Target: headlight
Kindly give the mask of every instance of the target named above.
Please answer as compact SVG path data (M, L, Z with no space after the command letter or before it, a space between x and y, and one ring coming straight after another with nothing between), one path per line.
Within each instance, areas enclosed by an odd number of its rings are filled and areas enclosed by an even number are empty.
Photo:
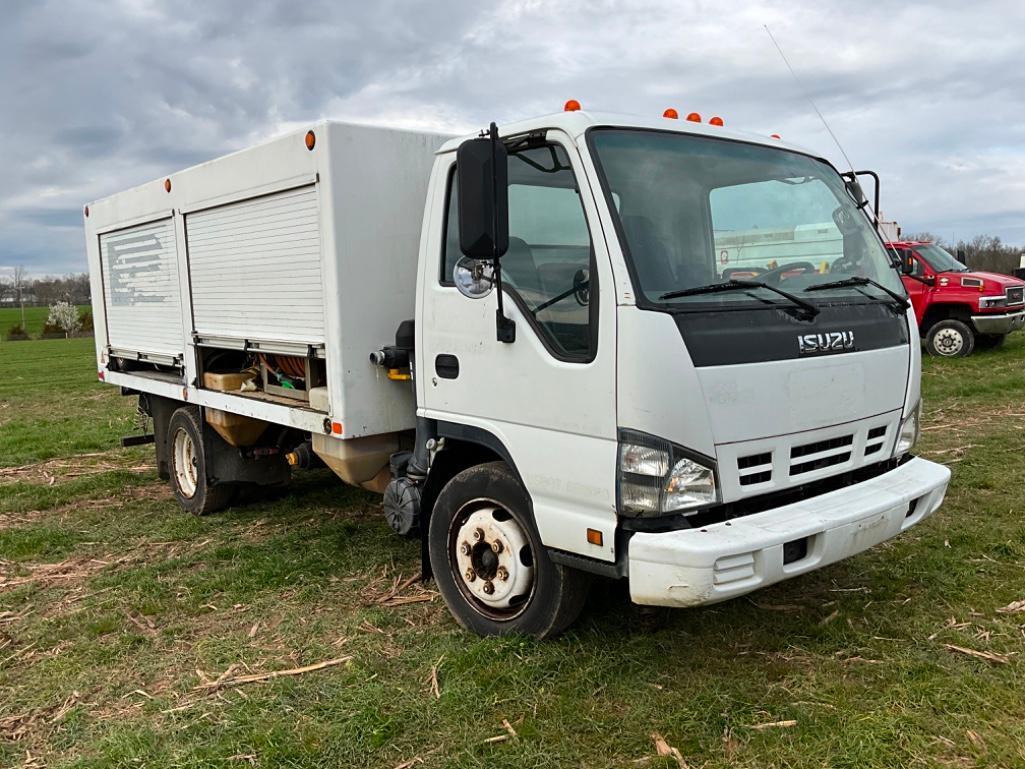
M918 440L920 433L920 424L921 402L920 400L906 419L901 424L894 451L894 456L898 457L910 452Z
M719 499L713 461L700 458L660 438L632 431L622 430L620 434L619 465L619 510L624 515L640 517L668 514L715 503Z
M979 297L979 303L980 309L983 309L997 307L1003 307L1007 305L1007 296L991 296L989 297Z

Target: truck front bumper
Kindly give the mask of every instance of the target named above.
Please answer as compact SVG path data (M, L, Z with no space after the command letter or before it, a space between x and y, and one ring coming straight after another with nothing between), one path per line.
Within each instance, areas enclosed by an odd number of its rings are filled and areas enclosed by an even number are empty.
M628 569L631 598L637 604L683 607L717 603L841 560L872 547L913 526L936 510L942 503L950 477L949 468L916 457L897 468L867 481L768 511L701 528L662 533L635 533L628 544ZM784 565L784 544L807 538L807 555Z
M1025 311L996 315L977 315L970 317L976 330L981 334L1004 335L1020 329L1025 325Z

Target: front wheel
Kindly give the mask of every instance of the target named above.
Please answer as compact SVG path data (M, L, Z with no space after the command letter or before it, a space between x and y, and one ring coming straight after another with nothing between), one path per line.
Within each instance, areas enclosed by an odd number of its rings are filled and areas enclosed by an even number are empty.
M528 495L504 463L496 462L465 469L446 484L438 498L429 522L428 545L431 565L439 589L452 615L464 627L483 636L520 634L546 639L563 631L578 617L588 594L589 580L585 573L551 562L532 522Z
M929 329L926 340L926 348L930 354L942 357L964 357L971 354L975 345L975 335L969 326L962 321L950 319L937 322Z

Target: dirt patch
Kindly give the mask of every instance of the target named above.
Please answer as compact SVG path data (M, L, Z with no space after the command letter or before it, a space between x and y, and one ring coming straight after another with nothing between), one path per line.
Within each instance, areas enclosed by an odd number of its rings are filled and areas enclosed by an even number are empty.
M151 460L142 460L136 453L118 452L98 452L53 459L42 462L15 467L0 468L0 486L16 483L29 483L39 485L53 485L82 477L101 474L119 470L141 474L155 472L155 463Z
M0 530L33 523L46 518L54 518L59 520L69 515L79 514L84 511L91 511L109 509L120 509L141 502L170 499L172 494L165 482L155 481L152 483L124 488L113 495L108 493L93 497L85 496L67 504L48 509L32 510L16 513L0 513Z

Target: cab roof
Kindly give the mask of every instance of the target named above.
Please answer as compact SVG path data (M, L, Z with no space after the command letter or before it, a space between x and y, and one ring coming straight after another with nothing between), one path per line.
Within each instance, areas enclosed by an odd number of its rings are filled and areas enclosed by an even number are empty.
M821 154L800 146L767 136L738 130L725 126L717 126L702 122L694 122L680 118L651 117L607 112L595 112L584 110L559 112L505 124L499 126L500 135L508 136L549 129L562 130L576 141L590 128L603 127L656 130L726 139L790 150L821 159ZM438 149L439 154L455 151L461 142L470 138L475 138L478 134L471 134L449 140Z

